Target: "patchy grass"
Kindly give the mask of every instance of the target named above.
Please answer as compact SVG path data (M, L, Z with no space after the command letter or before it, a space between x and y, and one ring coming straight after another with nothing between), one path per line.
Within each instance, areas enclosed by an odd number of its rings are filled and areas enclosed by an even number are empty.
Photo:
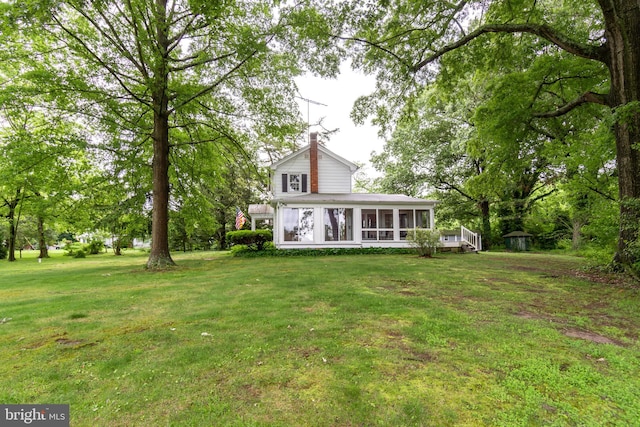
M615 278L585 273L581 259L558 255L489 253L477 255L441 255L431 260L409 255L369 255L242 259L214 253L174 254L179 266L164 272L144 271L145 255L102 255L79 259L56 256L39 264L31 253L15 263L0 263L0 403L70 403L73 426L213 425L326 426L372 425L427 426L637 425L640 415L639 287Z

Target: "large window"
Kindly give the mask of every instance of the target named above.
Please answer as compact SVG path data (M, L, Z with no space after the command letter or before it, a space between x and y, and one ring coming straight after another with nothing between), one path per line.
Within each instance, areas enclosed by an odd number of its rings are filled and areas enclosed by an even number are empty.
M429 228L431 227L430 220L430 211L428 210L417 210L415 211L416 219L416 228Z
M283 211L284 233L284 240L286 241L313 242L313 208L285 208Z
M394 240L393 209L362 209L362 240Z
M414 228L414 210L406 209L400 209L399 212L400 239L405 241L410 230Z
M430 228L430 210L399 210L400 228L400 240L406 240L407 236L411 229L416 228Z
M361 217L362 221L362 240L395 240L394 233L395 229L394 222L394 209L363 209ZM415 228L430 228L430 210L416 209L397 209L399 237L402 240L406 240L408 233Z
M345 208L326 208L324 212L325 241L353 241L353 209Z

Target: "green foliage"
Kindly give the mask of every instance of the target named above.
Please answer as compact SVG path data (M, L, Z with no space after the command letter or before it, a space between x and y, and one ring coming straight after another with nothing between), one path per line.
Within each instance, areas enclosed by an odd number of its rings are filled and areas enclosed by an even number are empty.
M79 242L65 241L64 248L64 255L67 256L73 256L79 251L83 250L83 244Z
M639 278L640 276L640 199L627 199L622 202L624 210L621 220L622 222L621 227L625 232L627 236L633 236L628 238L627 244L623 254L627 259L636 260L629 266Z
M87 247L88 252L93 255L101 253L104 249L104 243L102 240L96 239L92 239L89 243Z
M76 251L73 256L75 258L86 258L86 255L85 250L81 249L81 250Z
M438 230L434 230L422 228L416 228L409 231L407 235L407 240L411 246L416 250L419 256L431 258L435 254L438 247L442 246L440 239L440 233Z
M6 259L8 252L8 250L4 244L5 243L0 242L0 260L2 260Z
M536 204L560 183L578 176L583 179L582 185L616 203L618 198L640 198L637 167L640 114L640 103L637 99L638 73L635 63L609 59L638 55L638 45L627 35L613 40L606 34L633 34L637 10L625 9L626 0L603 2L573 0L538 2L529 0L454 2L398 0L387 9L374 2L351 2L351 14L344 22L349 34L347 45L354 67L377 76L376 92L361 99L354 108L354 114L362 123L369 116L385 130L396 126L400 129L420 111L424 87L435 82L440 92L447 92L450 99L468 108L467 121L452 129L471 128L472 137L466 140L464 153L478 159L475 176L459 176L436 184L435 188L459 192L471 197L482 195L492 206L492 221L499 220L501 233L520 229ZM394 156L387 152L378 158L387 163L385 171L395 186L398 178L412 191L420 188L422 175L431 176L433 153L414 146L424 138L405 139L406 151L416 151L417 155ZM626 226L624 206L618 217L618 260L625 265L637 262L639 252L634 246L639 230ZM581 245L580 228L589 224L588 209L567 209L574 249ZM432 128L430 141L436 141L438 131L446 145L454 142L456 138L446 138L447 130L431 124L423 116L417 122ZM639 207L630 207L631 222L640 223ZM619 190L610 191L607 177L618 181ZM336 6L335 19L342 17L342 7ZM483 234L487 235L486 218L483 214ZM611 79L610 75L626 75L626 79ZM395 135L403 143L403 135ZM544 245L553 245L551 238Z
M414 253L414 250L409 248L381 248L377 247L365 248L320 248L314 249L310 248L302 249L277 249L266 244L265 250L259 251L248 247L244 245L238 245L231 248L231 252L234 257L305 257L332 256L361 255L393 255Z
M227 241L232 245L242 245L262 251L266 243L272 241L273 237L271 230L261 229L263 230L243 230L231 231L226 234Z

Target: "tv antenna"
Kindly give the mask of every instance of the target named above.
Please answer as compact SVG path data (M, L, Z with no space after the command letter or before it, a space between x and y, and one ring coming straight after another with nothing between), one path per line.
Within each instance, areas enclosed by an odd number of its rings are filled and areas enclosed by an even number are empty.
M328 105L323 103L306 98L300 96L296 96L296 98L300 99L307 103L307 120L308 140L309 144L310 142L310 114L309 116L310 108L310 104L314 104L315 105L328 107Z

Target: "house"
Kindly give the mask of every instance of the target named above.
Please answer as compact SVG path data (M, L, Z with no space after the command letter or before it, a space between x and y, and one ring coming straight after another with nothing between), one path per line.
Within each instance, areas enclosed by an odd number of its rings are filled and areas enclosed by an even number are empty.
M464 227L460 227L460 229L446 230L440 230L440 239L442 246L446 250L450 250L454 252L476 252L482 248L481 235Z
M273 224L274 245L279 249L300 248L350 248L373 247L408 247L407 236L414 227L434 229L434 211L437 201L417 198L395 194L365 194L352 192L352 175L357 169L356 165L332 152L317 142L317 133L311 133L310 144L276 162L271 165L271 182L273 197L269 205L250 205L248 211L252 219L252 229L255 229L255 220L271 220ZM465 237L461 229L461 238Z

